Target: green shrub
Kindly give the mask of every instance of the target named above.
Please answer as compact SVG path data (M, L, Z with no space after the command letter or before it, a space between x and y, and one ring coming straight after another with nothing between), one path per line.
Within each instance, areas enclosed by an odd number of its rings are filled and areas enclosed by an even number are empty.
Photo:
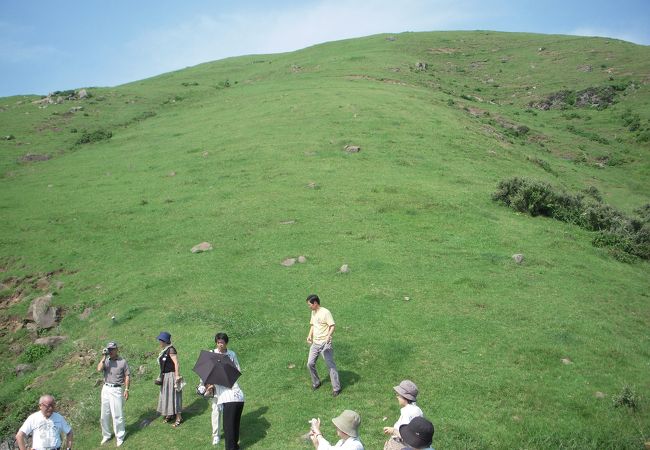
M74 143L77 145L87 144L109 139L113 136L111 131L101 130L97 130L90 132L84 131L79 139Z
M591 243L598 247L608 247L646 260L650 258L650 205L646 205L640 209L640 218L630 218L620 211L601 202L588 201L580 194L572 194L556 190L548 184L519 178L500 181L492 198L518 211L527 213L534 217L540 215L575 224L590 231L598 232Z
M38 361L48 354L52 351L51 347L46 345L31 344L25 348L22 354L19 359L22 362L29 363L33 363Z
M639 405L640 397L636 394L632 388L628 386L624 386L621 392L613 398L613 406L616 408L624 406L634 410L638 409Z

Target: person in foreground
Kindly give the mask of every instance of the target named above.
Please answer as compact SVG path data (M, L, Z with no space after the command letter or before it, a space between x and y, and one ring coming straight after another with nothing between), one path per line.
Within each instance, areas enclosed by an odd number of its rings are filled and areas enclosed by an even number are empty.
M171 334L167 332L162 331L157 338L159 342L161 350L158 359L160 367L160 393L157 411L164 417L163 421L166 423L172 421L175 416L174 428L178 427L182 422L182 392L181 387L182 379L177 354L177 350L171 345Z
M116 446L121 446L125 437L125 420L123 412L123 402L129 398L130 370L127 361L118 355L118 346L116 342L109 342L103 351L103 355L97 366L97 372L103 372L104 383L101 393L101 410L100 421L102 433L101 446L110 440L114 431L116 438Z
M212 408L213 445L217 445L219 441L218 436L218 432L219 415L222 414L224 431L225 447L226 450L239 450L240 423L245 401L244 394L236 381L231 388L217 384L213 385L206 385L206 389L214 389L214 396ZM226 333L217 333L215 337L216 348L213 352L226 354L233 362L239 371L240 369L239 363L237 357L233 351L227 349L228 337Z
M423 412L416 404L416 400L418 393L418 387L410 380L402 380L399 384L393 388L396 393L397 400L400 407L400 414L399 418L392 427L383 427L383 433L390 435L390 439L384 444L384 450L397 450L403 448L403 442L399 433L399 429L403 425L410 423L413 418L423 416Z
M16 435L16 441L20 450L24 450L28 449L25 441L26 437L33 434L32 445L29 449L38 450L44 450L61 448L61 433L65 434L66 438L66 449L71 450L73 443L73 432L71 427L61 415L55 411L56 403L54 397L50 395L42 395L39 400L39 411L34 413L29 416L20 428Z
M409 423L400 427L399 432L405 445L404 450L434 450L431 446L434 433L434 426L430 421L422 417L416 417Z
M314 446L317 450L342 449L343 450L364 450L363 444L359 439L359 435L358 431L361 420L359 414L351 410L344 410L339 416L331 419L336 428L337 434L340 439L333 447L323 436L320 429L320 419L316 419L312 420L312 425L310 437Z
M310 372L312 385L312 390L316 390L322 385L316 369L316 362L321 353L328 367L333 390L332 394L335 398L342 392L337 369L333 356L332 338L335 328L335 324L331 312L327 309L320 306L320 298L316 295L312 294L307 297L307 304L311 311L310 327L307 339L307 343L311 344L307 364Z

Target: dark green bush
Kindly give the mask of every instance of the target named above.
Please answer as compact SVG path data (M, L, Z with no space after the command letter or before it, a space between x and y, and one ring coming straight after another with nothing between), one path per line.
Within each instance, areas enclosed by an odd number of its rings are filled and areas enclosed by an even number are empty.
M609 247L625 253L645 259L650 259L650 205L646 205L637 211L639 218L631 218L620 211L601 202L588 201L580 194L573 194L556 190L548 184L521 178L500 181L492 198L518 211L527 213L533 216L545 216L566 222L575 224L590 231L598 232L592 242L597 247Z
M38 361L48 354L52 351L52 347L45 345L31 344L25 348L19 359L22 362L29 363L33 363Z
M91 132L85 131L82 134L80 138L76 141L76 145L79 145L96 142L109 139L113 136L111 131L101 130L96 130Z
M613 398L613 406L616 408L623 406L627 407L633 410L638 409L640 399L638 395L634 391L631 387L625 386L620 393Z

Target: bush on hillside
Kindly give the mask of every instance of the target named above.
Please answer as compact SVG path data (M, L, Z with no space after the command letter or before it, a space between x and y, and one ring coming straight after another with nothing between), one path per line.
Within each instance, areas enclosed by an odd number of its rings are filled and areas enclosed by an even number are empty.
M109 139L113 136L111 131L101 130L97 130L90 132L84 131L79 139L74 144L79 145L96 142Z
M630 218L622 212L600 201L587 200L583 195L558 191L548 184L516 177L511 179L502 181L498 184L497 189L492 198L518 211L527 213L533 216L545 216L577 225L587 230L598 232L592 243L599 247L608 247L645 259L650 259L650 205L646 205L637 211L639 218Z

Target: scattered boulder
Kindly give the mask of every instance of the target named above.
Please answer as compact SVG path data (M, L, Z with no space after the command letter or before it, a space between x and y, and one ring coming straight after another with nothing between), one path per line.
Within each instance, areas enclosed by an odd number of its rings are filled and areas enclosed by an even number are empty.
M581 65L577 67L577 70L581 72L591 72L593 69L591 65Z
M88 97L88 93L86 89L81 89L76 92L76 97L79 99L83 99Z
M33 371L36 368L31 364L18 364L14 369L16 376L21 376Z
M147 369L145 365L140 365L137 371L138 375L144 375L147 371Z
M598 399L602 399L606 398L606 394L602 392L598 391L593 395Z
M50 347L54 347L59 345L66 340L67 340L67 336L46 336L48 337L43 337L39 338L34 341L34 344L50 346Z
M202 242L202 243L195 245L191 250L192 253L197 253L209 251L213 250L213 248L211 244L207 242Z
M38 328L51 328L56 325L57 313L57 308L50 306L53 294L49 293L47 295L40 297L34 299L28 308L27 319L33 321Z
M318 189L321 187L315 182L309 182L306 186L307 188L314 189Z
M45 154L40 154L28 153L24 155L19 159L19 162L24 163L33 162L46 161L50 159L51 159L51 155Z
M296 262L297 261L296 258L287 258L281 262L281 265L288 267L293 266Z
M572 363L571 359L567 358L562 358L561 361L563 364L568 365L572 364L573 362Z
M285 225L289 225L294 224L297 222L294 220L288 220L280 222L280 224Z
M24 350L24 346L17 342L16 342L9 345L9 349L12 354L16 356L20 355L23 351Z
M176 176L177 172L176 174L176 171L172 171L168 173L169 178L170 177L172 177Z
M339 272L340 273L349 273L350 271L350 269L348 264L344 264L340 267Z
M397 40L398 39L394 36L390 36L385 38L386 40L392 42Z
M92 308L90 307L86 307L83 312L79 315L79 318L82 320L87 320L90 315L92 311Z
M307 262L307 258L306 257L301 255L302 256L298 256L297 261L297 262L303 264L301 263L305 263Z
M418 62L416 65L416 70L421 71L426 71L428 67L427 63L425 62Z
M50 282L48 278L49 277L43 277L39 279L38 279L36 283L36 288L42 291L46 291L48 290L50 286Z
M514 263L520 264L524 262L524 258L525 259L523 254L517 253L519 254L516 254L512 255L512 259L516 262Z
M361 147L360 146L352 145L346 145L344 148L344 150L348 153L357 153L361 151Z

